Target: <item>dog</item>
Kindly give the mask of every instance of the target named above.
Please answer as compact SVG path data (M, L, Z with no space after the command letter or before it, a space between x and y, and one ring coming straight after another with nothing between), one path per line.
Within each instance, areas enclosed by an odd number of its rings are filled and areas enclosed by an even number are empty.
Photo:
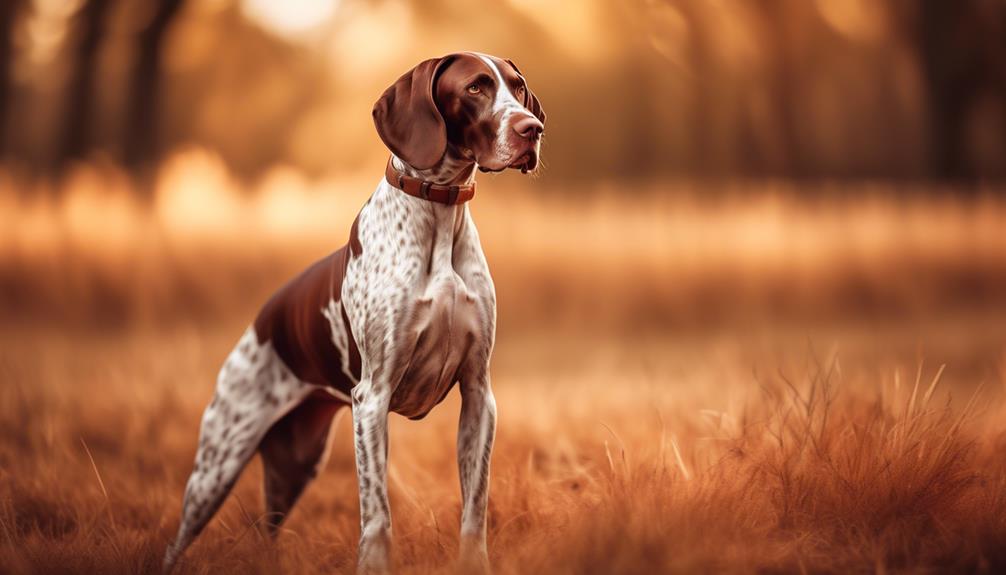
M378 135L391 152L384 178L354 220L347 245L309 267L272 296L227 358L218 376L214 397L203 414L196 460L185 490L179 531L164 555L164 571L168 573L212 517L257 449L263 462L267 530L273 535L326 460L332 419L344 406L351 406L360 507L359 572L389 571L392 524L387 491L388 415L391 411L412 419L421 419L458 384L462 399L457 448L462 500L460 559L466 565L487 569L486 524L490 459L496 428L496 406L490 383L489 362L494 344L496 320L495 289L467 203L475 194L475 171L536 170L546 114L513 61L468 51L423 61L388 88L374 105L373 116Z

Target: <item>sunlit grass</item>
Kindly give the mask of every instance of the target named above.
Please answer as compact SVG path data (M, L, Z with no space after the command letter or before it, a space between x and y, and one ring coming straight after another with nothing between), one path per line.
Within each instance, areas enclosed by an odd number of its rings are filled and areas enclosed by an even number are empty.
M966 571L1003 566L1006 470L1001 407L995 393L965 394L947 406L949 383L935 365L895 377L896 364L843 366L839 356L806 356L769 377L752 375L742 362L727 363L717 376L671 362L643 373L632 363L642 357L613 341L592 351L617 357L604 372L592 360L566 372L532 358L533 351L512 340L507 353L530 361L538 376L526 377L504 366L494 371L500 417L491 496L490 551L497 573L588 573L675 571L783 572ZM0 566L8 573L79 572L133 573L155 570L178 518L183 484L194 453L200 411L212 392L212 374L234 335L224 328L200 331L138 332L91 340L51 332L3 333L5 385L0 390L0 530ZM253 461L217 519L188 554L182 573L353 571L358 520L349 420L337 423L331 463L299 505L276 544L261 533L260 467ZM423 422L392 418L390 479L397 564L406 573L450 570L456 549L459 499L453 452L458 400L453 396ZM878 368L886 376L875 380L844 372Z

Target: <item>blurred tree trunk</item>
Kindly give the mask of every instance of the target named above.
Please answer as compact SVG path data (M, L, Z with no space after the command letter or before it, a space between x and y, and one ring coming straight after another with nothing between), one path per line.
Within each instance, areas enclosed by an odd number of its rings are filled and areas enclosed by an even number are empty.
M80 39L70 51L73 56L72 71L66 96L61 139L56 160L57 168L63 169L70 160L82 158L87 152L91 143L91 117L95 95L95 81L97 66L97 58L104 32L106 16L112 4L111 0L87 0L75 18L75 27Z
M15 24L24 4L23 0L4 0L0 5L0 159L4 158L7 153L9 104L12 85L11 71L14 62L13 39Z
M715 164L710 127L713 123L713 95L715 91L711 83L716 65L711 56L710 39L707 34L707 24L702 15L700 6L693 0L674 2L686 21L689 33L688 62L692 74L690 111L688 128L690 145L688 161L690 169L701 176L710 176L715 170Z
M123 143L123 158L126 166L136 171L144 171L157 160L159 152L158 114L161 73L161 60L165 35L171 23L179 12L185 0L158 0L152 17L138 37L137 58L132 72L127 104L128 108Z
M975 79L966 46L956 45L958 40L968 41L957 33L963 23L964 2L946 2L942 0L922 0L919 5L917 28L917 42L927 100L928 162L931 176L941 179L959 179L965 175L964 148L964 131L965 115L974 90Z
M974 107L981 97L991 97L999 102L1002 114L1006 114L1006 33L1006 4L995 0L961 0L949 3L938 0L922 0L918 9L915 30L927 98L928 142L928 159L931 175L941 179L968 179L976 176L974 166L969 165L969 157L968 124Z
M793 18L792 13L787 18L786 11L795 7L778 0L755 0L750 4L755 13L759 35L768 55L768 73L767 84L772 110L778 126L780 148L778 158L761 157L761 170L779 175L800 177L806 175L808 168L801 143L797 114L797 100L799 96L799 60L796 53L792 34L789 26Z
M654 92L653 68L661 64L641 55L624 58L618 67L619 82L624 85L631 85L635 87L620 98L621 116L625 125L620 132L620 142L616 171L619 178L631 178L644 173L652 173L662 167L654 156L654 146L658 137L656 133L657 126L653 120L652 100Z

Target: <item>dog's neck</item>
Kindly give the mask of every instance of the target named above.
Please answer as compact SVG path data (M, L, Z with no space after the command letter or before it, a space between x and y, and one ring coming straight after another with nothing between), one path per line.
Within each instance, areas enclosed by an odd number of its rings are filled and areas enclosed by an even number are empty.
M397 156L393 156L393 166L403 174L428 181L434 184L447 185L466 185L474 182L477 164L471 159L467 158L452 146L449 146L440 162L431 168L422 170L416 169Z
M413 167L393 153L391 162L394 169L405 175L442 185L466 185L474 183L477 164L473 160L466 158L450 146L441 161L430 169L420 170ZM436 227L440 227L448 233L433 233L425 234L436 244L438 237L446 242L439 251L435 244L432 248L435 252L444 251L449 254L453 249L453 240L460 232L468 212L467 202L455 205L445 205L434 202L422 202L422 205L427 207L432 217L431 224ZM388 182L389 187L394 188L394 184Z

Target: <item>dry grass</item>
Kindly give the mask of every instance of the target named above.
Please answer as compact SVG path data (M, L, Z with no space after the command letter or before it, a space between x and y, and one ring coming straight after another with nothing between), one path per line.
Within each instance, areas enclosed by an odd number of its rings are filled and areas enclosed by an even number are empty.
M1002 399L1006 357L1006 296L1000 289L1006 273L1006 201L990 196L969 200L936 195L917 200L874 189L850 199L835 192L811 203L783 184L763 186L748 201L724 191L711 198L615 200L612 190L589 198L541 199L499 181L486 185L475 209L500 293L500 335L493 373L500 418L491 490L490 555L497 573L806 572L996 572L1006 569L1006 429ZM211 395L214 373L260 301L285 277L339 241L370 183L333 197L281 173L246 200L213 162L194 156L166 171L155 211L133 204L113 173L81 173L62 202L18 199L8 179L0 199L0 573L130 573L155 571L177 521L183 485L194 455L199 414ZM358 533L356 487L348 420L337 423L330 466L303 498L276 543L261 533L260 468L255 461L181 567L184 573L352 572ZM452 570L460 502L453 454L458 402L453 396L421 423L393 417L390 474L397 564L402 573Z
M1006 453L1000 408L962 400L956 410L945 406L946 389L930 386L937 369L924 369L917 385L911 377L871 381L861 375L844 375L835 358L805 368L789 365L773 377L751 376L741 363L663 361L609 344L588 344L595 357L574 370L497 373L496 389L501 413L491 497L490 546L498 573L585 573L674 571L893 572L998 570L1006 566ZM200 410L211 394L210 375L231 341L226 331L182 331L89 338L67 333L5 333L0 418L4 440L0 447L0 566L4 572L142 572L154 570L176 523L184 479L191 466ZM309 491L275 544L256 529L262 518L259 463L253 463L219 516L187 556L183 573L352 571L358 518L348 419L339 422L329 468ZM453 437L458 406L454 397L423 422L393 421L391 485L397 562L403 572L450 571L459 521ZM505 361L529 360L529 352L509 350ZM643 369L634 364L649 357L655 364Z

